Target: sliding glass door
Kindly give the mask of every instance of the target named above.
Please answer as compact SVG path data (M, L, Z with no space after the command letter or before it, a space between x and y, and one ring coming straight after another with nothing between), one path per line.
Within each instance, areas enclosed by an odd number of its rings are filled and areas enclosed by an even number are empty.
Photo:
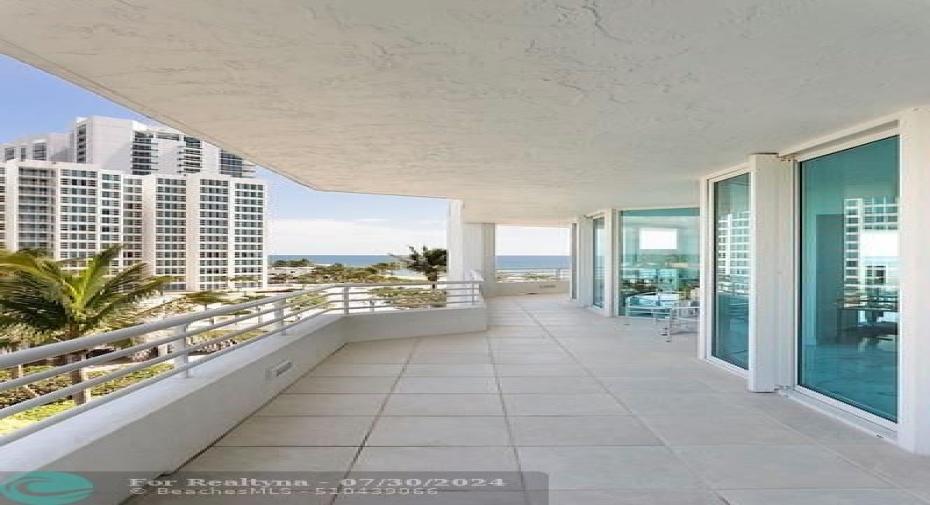
M801 228L798 369L801 386L893 421L897 418L898 289L899 283L898 224L899 169L898 138L892 137L805 161L800 164L800 220Z
M712 356L748 370L749 345L750 257L750 227L751 211L750 174L744 174L713 183L713 197L714 275L713 286L714 294L713 313Z
M597 217L592 220L593 230L593 282L592 305L602 308L604 307L604 303L606 280L606 264L608 240L604 217Z
M670 306L695 297L699 283L699 211L695 208L633 210L620 212L622 252L619 265L620 272L619 315L640 316L653 316L659 307Z

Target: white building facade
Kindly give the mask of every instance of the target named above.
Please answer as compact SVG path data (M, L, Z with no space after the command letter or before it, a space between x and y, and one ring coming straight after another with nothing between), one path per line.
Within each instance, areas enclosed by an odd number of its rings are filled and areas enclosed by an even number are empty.
M70 134L48 134L25 137L0 147L6 161L0 167L2 174L0 217L3 224L0 239L8 250L35 248L47 250L57 259L85 258L110 245L123 244L119 267L143 261L150 265L153 274L170 276L176 279L167 289L181 291L264 287L266 275L265 259L267 184L253 177L254 165L209 144L164 127L154 127L124 119L95 117L78 120Z

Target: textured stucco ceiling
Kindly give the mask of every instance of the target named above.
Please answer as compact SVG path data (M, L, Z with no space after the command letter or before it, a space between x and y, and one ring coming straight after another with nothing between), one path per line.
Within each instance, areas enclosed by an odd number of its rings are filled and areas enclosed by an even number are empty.
M603 207L696 204L698 176L742 161L748 153L773 150L871 118L930 102L930 2L919 0L463 0L0 0L0 51L65 78L177 128L201 136L316 189L457 198L465 200L469 220L505 223L549 223Z

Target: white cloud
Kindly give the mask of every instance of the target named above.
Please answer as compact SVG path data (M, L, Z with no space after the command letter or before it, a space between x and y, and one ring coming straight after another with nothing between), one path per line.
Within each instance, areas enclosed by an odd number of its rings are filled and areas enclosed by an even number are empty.
M269 254L375 254L402 253L407 250L408 245L427 245L433 247L446 247L445 226L418 227L414 225L409 227L367 219L340 220L336 219L287 219L283 220L270 220L269 225Z

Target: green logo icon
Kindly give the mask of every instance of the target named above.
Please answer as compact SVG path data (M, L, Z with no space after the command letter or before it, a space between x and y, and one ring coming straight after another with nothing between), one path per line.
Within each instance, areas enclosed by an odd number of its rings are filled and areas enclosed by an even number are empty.
M76 474L60 472L38 471L19 475L0 482L0 495L15 502L27 505L65 505L77 502L89 497L93 492L93 483L86 478Z

